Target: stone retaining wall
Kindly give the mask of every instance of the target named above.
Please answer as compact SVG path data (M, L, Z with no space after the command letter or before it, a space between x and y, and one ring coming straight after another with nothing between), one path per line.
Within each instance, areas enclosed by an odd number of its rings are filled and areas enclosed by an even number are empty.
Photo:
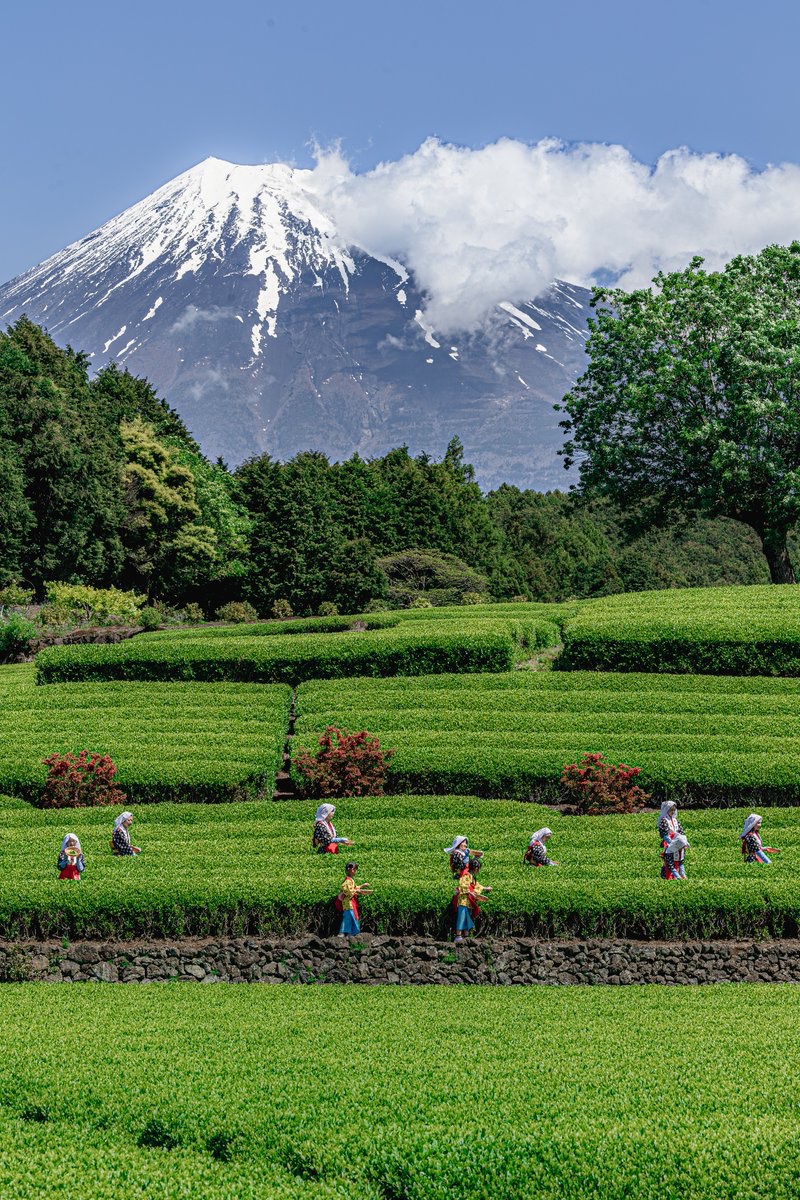
M800 982L800 941L732 942L640 942L623 940L541 941L530 939L481 939L458 946L431 939L365 935L351 943L311 936L291 940L249 937L237 939L123 943L79 942L65 946L62 942L0 942L0 982L39 980L57 982L145 982L171 980L218 982L412 984L476 983L506 985L549 984L693 984L723 982Z

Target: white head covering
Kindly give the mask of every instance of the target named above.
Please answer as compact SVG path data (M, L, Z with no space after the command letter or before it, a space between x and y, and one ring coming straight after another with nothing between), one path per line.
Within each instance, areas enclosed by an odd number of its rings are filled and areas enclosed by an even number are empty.
M670 811L673 807L677 810L676 802L672 800L667 800L661 803L660 810L659 819L666 818L670 819L671 816Z
M125 820L129 818L133 819L133 815L130 811L125 811L116 818L114 822L114 828L115 830L119 828Z
M451 855L463 841L468 843L468 838L464 835L456 835L450 847L444 848L444 854Z
M667 852L672 854L678 852L686 850L689 846L688 839L682 834L676 834L667 848Z
M552 831L547 827L543 827L537 831L530 837L529 845L532 845L536 842L541 842L544 838L552 835Z
M62 854L65 852L68 841L73 840L77 843L78 851L79 855L82 852L79 840L75 833L67 833L62 840L61 849Z
M745 820L742 834L740 834L740 839L744 839L755 827L762 819L760 815L756 814L750 814Z
M315 815L315 821L324 821L329 819L335 811L335 806L329 803L323 803L317 808Z

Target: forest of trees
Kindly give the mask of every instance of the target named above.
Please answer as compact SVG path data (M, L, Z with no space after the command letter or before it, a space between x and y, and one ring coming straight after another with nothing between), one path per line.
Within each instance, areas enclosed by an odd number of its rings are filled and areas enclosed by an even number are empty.
M247 600L265 615L277 600L286 600L297 614L316 612L325 603L353 612L376 600L405 601L415 586L441 599L467 591L498 600L516 597L551 600L671 586L766 582L769 576L758 539L748 527L729 519L699 519L630 540L620 512L607 500L592 500L567 492L539 493L506 485L484 496L456 438L439 461L397 448L381 458L330 463L322 453L308 451L282 464L263 454L233 470L207 460L179 417L148 383L111 364L90 378L85 354L58 347L42 329L23 317L0 337L0 586L16 581L40 593L53 580L132 589L175 606L195 601L208 613L229 600ZM402 556L405 551L428 551L425 561Z

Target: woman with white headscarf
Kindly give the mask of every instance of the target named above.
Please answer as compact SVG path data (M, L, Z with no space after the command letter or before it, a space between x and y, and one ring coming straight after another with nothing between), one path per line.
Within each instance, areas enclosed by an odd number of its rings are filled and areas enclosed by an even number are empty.
M338 836L331 819L336 810L334 805L329 803L322 803L316 811L312 847L320 854L329 853L338 854L340 845L350 846L354 844L350 839Z
M122 856L137 855L141 852L139 848L131 845L129 830L134 818L131 812L125 811L115 819L111 845L115 856Z
M523 865L528 865L536 867L559 865L557 861L548 857L546 851L546 843L552 835L552 831L547 827L542 827L532 835L523 856Z
M73 833L67 833L62 840L58 863L59 879L79 881L85 868L83 853L77 835Z
M674 800L668 800L661 803L658 824L658 829L662 850L666 849L668 845L676 835L685 833L677 816L677 806Z
M662 853L662 859L661 878L668 880L686 880L685 859L685 853L689 846L688 840L683 833L677 833L667 844Z
M484 852L480 850L470 850L469 841L465 835L455 835L450 846L443 849L449 860L450 868L453 878L458 879L464 872L468 871L472 862L479 861L483 856Z
M764 847L761 840L760 834L762 822L762 817L757 814L750 814L745 820L742 834L740 835L742 855L745 863L757 862L764 865L770 865L771 861L766 852L773 853L779 852L773 847Z

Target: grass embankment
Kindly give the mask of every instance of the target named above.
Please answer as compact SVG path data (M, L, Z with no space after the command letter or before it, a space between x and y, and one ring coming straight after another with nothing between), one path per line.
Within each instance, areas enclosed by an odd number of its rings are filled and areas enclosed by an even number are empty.
M485 904L482 930L515 935L683 937L797 935L800 888L800 814L786 809L766 813L765 841L783 849L772 867L743 866L738 841L744 810L685 813L684 823L691 843L687 884L662 882L654 813L602 818L570 818L537 806L460 797L343 799L338 806L336 826L356 844L338 857L310 852L314 802L207 805L152 805L137 809L133 840L145 851L139 858L114 859L108 847L112 814L107 810L42 811L8 801L0 810L0 935L131 937L335 931L332 901L343 876L344 861L352 854L360 864L360 876L377 890L363 905L364 930L445 935L452 886L443 849L458 832L487 853L481 880L497 889ZM57 880L56 861L61 838L67 830L79 833L88 866L81 885ZM520 865L530 832L544 824L552 828L551 854L561 866L536 870Z
M36 658L37 679L40 684L111 680L283 682L293 684L309 679L360 676L381 676L508 671L523 654L558 642L558 629L548 621L499 618L468 621L405 622L394 628L333 633L299 633L290 636L182 637L166 632L152 638L139 637L117 645L58 646L43 650Z
M117 780L133 804L154 801L227 801L272 794L288 722L291 694L287 686L118 683L35 686L33 667L23 666L0 669L0 791L37 802L47 772L41 761L49 754L89 750L110 754L119 770Z
M798 1193L796 1085L800 1062L800 991L790 986L605 989L456 989L200 987L185 985L53 987L26 984L5 990L0 1052L7 1065L0 1087L0 1191L7 1200L35 1200L58 1193L76 1200L110 1200L123 1195L254 1200L349 1200L447 1200L465 1190L495 1200L663 1197L791 1200Z
M763 586L681 589L610 596L584 604L564 628L564 649L557 665L560 670L604 670L786 676L800 675L800 607L795 586Z
M458 792L519 799L562 800L558 782L564 764L591 750L642 769L644 782L656 798L668 796L692 805L800 804L800 680L584 672L539 674L519 671L488 676L430 678L309 683L298 688L295 751L315 744L315 735L329 723L352 729L366 728L398 752L390 764L389 788L398 792Z

